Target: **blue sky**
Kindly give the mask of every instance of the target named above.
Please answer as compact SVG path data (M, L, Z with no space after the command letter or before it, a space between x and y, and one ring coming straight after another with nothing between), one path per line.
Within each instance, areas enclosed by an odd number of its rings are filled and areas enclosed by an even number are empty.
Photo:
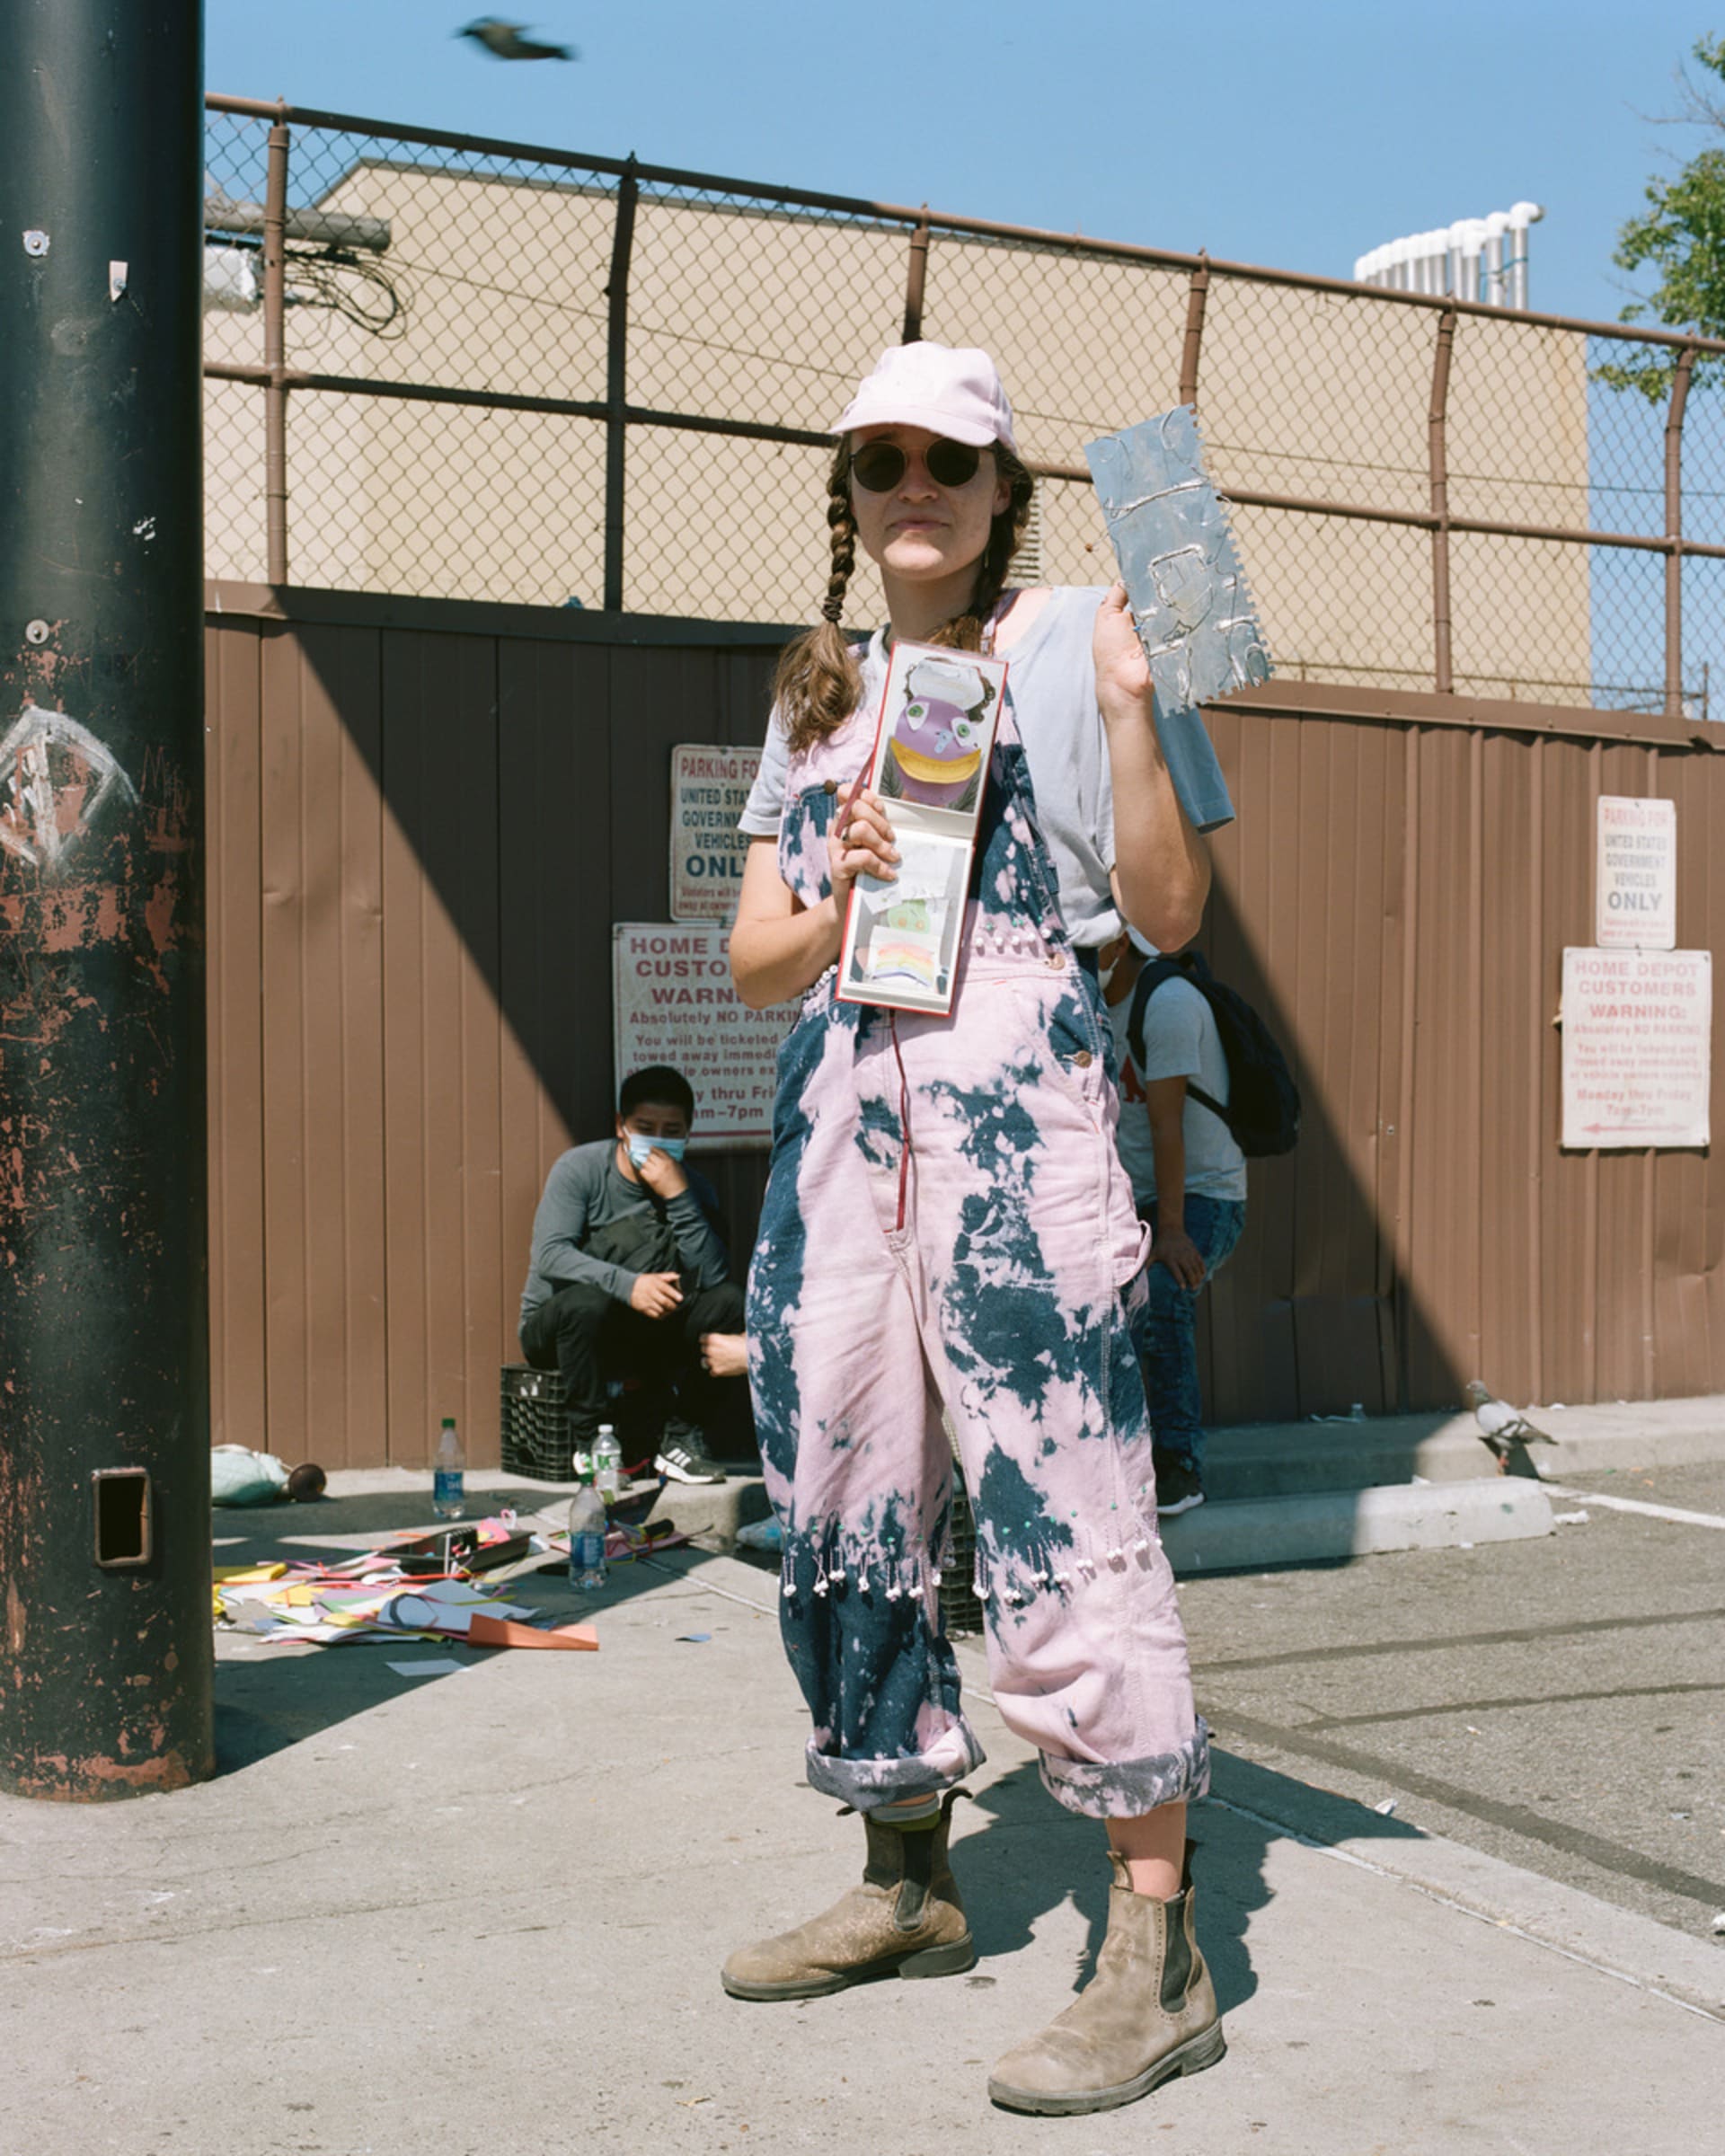
M502 65L451 34L472 17L457 0L208 0L207 78L211 88L597 153L889 200L1346 277L1357 255L1381 241L1534 199L1548 212L1532 240L1532 305L1551 311L1611 319L1625 298L1609 259L1617 226L1639 207L1647 176L1701 146L1699 133L1655 124L1677 106L1673 70L1713 21L1663 0L1369 4L1355 0L1182 9L1094 0L1083 8L1022 0L885 0L844 11L780 0L723 10L686 0L635 0L601 12L588 0L533 0L542 35L581 48L579 64Z

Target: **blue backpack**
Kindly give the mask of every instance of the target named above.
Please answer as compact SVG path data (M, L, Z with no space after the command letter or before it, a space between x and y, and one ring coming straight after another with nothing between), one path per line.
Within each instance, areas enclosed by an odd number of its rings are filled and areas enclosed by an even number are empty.
M1250 1157L1269 1157L1290 1152L1298 1139L1301 1096L1282 1051L1258 1012L1237 992L1215 979L1202 956L1192 951L1146 962L1136 983L1128 1027L1128 1042L1136 1065L1144 1068L1144 1017L1151 994L1167 980L1185 979L1204 996L1215 1019L1229 1074L1229 1099L1225 1107L1189 1079L1187 1093L1224 1121L1243 1153Z

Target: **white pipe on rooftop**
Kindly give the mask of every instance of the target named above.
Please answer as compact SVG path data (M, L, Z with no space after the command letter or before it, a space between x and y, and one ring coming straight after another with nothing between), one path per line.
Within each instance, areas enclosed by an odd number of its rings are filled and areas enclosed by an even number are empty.
M1459 289L1460 259L1459 246L1462 225L1459 220L1451 224L1445 233L1444 259L1445 281L1444 289L1452 295Z
M1508 305L1504 238L1509 225L1508 212L1493 212L1485 219L1486 232L1485 252L1486 290L1485 296L1489 303L1497 305Z
M1462 273L1457 287L1457 296L1476 302L1481 296L1481 260L1485 236L1484 220L1478 218L1464 219L1464 234L1462 242Z
M1544 215L1541 205L1521 200L1507 211L1493 212L1489 217L1459 219L1446 226L1400 237L1370 249L1354 261L1355 278L1384 288L1519 308L1528 305L1528 229Z
M1508 305L1525 309L1528 304L1528 234L1531 225L1544 217L1543 207L1526 200L1513 204L1508 215L1512 242Z

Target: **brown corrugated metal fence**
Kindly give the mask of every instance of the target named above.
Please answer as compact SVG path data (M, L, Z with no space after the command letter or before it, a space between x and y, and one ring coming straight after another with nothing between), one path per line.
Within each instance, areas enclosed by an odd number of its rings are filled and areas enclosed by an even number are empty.
M546 1166L562 1146L610 1127L610 923L664 917L670 746L759 739L774 633L711 623L223 586L209 617L213 1328L216 1435L335 1466L420 1461L437 1416L463 1416L475 1460L495 1459L498 1365L509 1358L531 1216ZM1679 943L1709 948L1725 933L1725 880L1711 870L1706 832L1725 808L1725 758L1683 720L1275 683L1211 720L1241 819L1216 839L1217 886L1205 937L1218 971L1259 1001L1295 1054L1309 1108L1298 1153L1254 1167L1247 1235L1208 1299L1205 1377L1215 1421L1451 1404L1473 1374L1515 1399L1651 1397L1725 1389L1721 1190L1708 1155L1561 1153L1557 1146L1561 948L1592 941L1593 804L1599 792L1663 795L1678 802ZM747 1253L765 1162L742 1153L708 1158Z

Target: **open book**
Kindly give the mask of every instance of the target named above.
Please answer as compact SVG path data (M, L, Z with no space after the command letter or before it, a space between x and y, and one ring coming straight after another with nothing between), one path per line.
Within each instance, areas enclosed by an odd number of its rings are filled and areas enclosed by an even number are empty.
M838 1000L941 1015L951 1009L971 864L1007 669L1005 660L927 645L899 642L894 647L865 783L887 800L900 859L895 881L860 877L853 887L840 955Z

